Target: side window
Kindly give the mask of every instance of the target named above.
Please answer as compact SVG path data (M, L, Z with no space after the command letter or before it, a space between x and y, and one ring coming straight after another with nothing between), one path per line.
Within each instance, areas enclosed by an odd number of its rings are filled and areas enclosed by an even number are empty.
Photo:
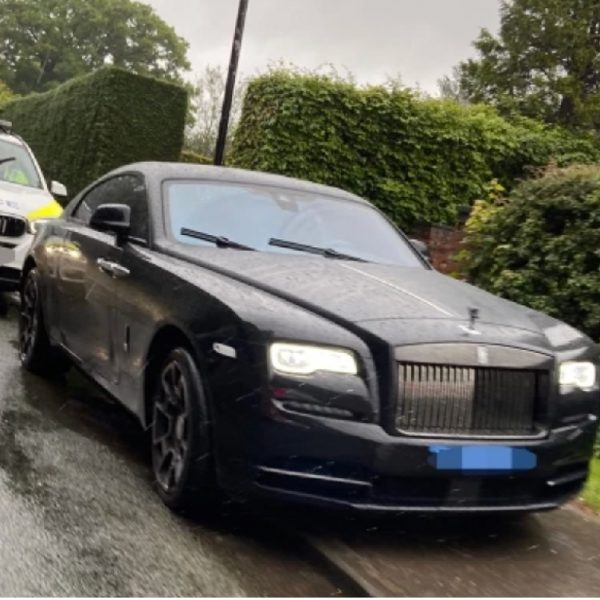
M109 182L94 187L91 191L87 193L77 207L72 216L86 224L89 224L92 214L98 206L104 203L103 199L105 190Z
M103 182L91 190L82 200L72 216L88 225L95 209L102 204L125 204L131 208L131 237L139 240L148 241L148 221L149 217L145 184L141 176L130 174L116 176Z

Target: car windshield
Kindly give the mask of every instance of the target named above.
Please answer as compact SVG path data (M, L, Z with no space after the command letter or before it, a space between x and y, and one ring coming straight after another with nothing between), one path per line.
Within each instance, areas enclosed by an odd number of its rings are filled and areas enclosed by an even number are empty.
M165 181L165 201L167 217L172 237L181 243L203 246L215 246L215 238L228 242L234 242L262 252L306 254L322 253L323 257L344 259L348 257L364 261L418 268L425 267L409 244L381 214L368 205L327 195L267 186L199 181ZM182 230L201 232L205 240L182 232Z
M26 148L20 144L15 143L4 139L0 139L0 181L3 181L24 186L38 188L42 187L41 181L31 156Z

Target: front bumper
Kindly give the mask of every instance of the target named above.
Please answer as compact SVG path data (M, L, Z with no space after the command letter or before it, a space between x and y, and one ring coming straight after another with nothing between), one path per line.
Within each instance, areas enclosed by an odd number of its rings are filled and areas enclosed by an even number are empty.
M588 465L597 429L596 415L584 416L580 422L552 431L547 439L502 443L511 447L527 449L537 456L537 467L526 472L438 471L431 463L431 446L440 446L440 441L388 435L379 425L294 414L277 409L266 418L256 418L253 423L245 423L243 436L238 429L235 454L222 451L219 463L221 485L232 492L316 505L383 513L411 511L424 512L508 512L550 510L566 502L580 491L588 475ZM473 444L478 442L446 440L444 446Z
M18 289L22 270L24 263L31 246L34 236L28 233L19 238L0 237L0 291L14 291Z

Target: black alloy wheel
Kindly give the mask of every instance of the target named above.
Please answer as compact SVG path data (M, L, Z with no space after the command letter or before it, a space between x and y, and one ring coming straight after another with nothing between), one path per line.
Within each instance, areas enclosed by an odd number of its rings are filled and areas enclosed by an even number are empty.
M37 283L37 275L34 271L30 271L28 275L22 292L20 320L19 325L20 356L23 364L29 363L39 338L39 293Z
M214 503L216 490L212 458L208 407L198 368L187 350L179 348L169 353L162 363L154 387L152 433L152 456L153 470L158 493L167 505L176 510Z
M44 321L42 307L42 298L40 292L38 269L33 268L27 274L21 293L21 303L19 319L19 353L21 364L28 370L40 375L59 377L68 370L70 363L60 350L51 346L47 333Z

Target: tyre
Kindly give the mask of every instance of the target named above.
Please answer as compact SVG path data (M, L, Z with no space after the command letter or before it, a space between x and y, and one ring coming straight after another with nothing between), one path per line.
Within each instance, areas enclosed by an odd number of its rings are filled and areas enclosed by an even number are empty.
M58 377L64 374L70 367L69 361L59 349L53 347L50 343L44 321L42 307L42 297L40 293L39 276L38 270L34 268L28 272L22 289L19 322L19 351L21 364L28 370L40 375Z
M198 368L189 352L182 347L171 351L160 363L152 390L152 403L153 409L151 430L152 438L152 464L156 488L163 502L172 509L178 511L200 508L215 508L218 498L212 448L209 408Z

